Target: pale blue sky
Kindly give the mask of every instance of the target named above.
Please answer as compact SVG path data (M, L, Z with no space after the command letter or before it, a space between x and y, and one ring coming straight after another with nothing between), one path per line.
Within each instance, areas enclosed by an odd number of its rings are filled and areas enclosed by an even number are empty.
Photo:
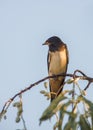
M46 76L47 76L47 63L46 61L48 48L41 44L48 38L54 35L59 36L67 45L69 50L70 60L69 64L68 73L72 73L76 68L81 70L93 78L93 18L93 0L37 0L39 1L33 0L0 0L0 111L2 108L2 106L6 100L13 96L14 94L28 86L32 83ZM28 92L23 95L24 105L24 116L28 130L47 130L47 129L51 130L54 123L52 118L51 122L47 121L43 123L39 127L39 119L41 115L45 108L49 105L49 101L46 101L45 97L44 97L39 93L43 88L43 83L42 83ZM11 106L8 111L7 116L7 120L0 123L0 129L7 130L15 130L18 128L22 129L22 124L16 124L15 121L16 113L16 109ZM93 89L91 85L87 92L87 97L91 100L93 100L93 96L92 91ZM82 83L80 87L84 87Z

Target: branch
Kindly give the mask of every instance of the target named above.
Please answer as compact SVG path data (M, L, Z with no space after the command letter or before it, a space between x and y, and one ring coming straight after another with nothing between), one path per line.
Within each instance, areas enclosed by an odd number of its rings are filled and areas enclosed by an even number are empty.
M48 79L52 78L56 78L61 76L66 77L71 77L75 80L77 78L79 78L81 80L87 80L88 82L87 86L83 89L86 90L93 81L93 78L89 77L83 73L83 72L79 70L75 70L73 74L57 74L59 75L48 76L32 84L28 87L22 90L16 94L11 98L7 101L5 103L0 114L0 118L4 112L7 111L7 110L12 102L13 102L15 98L26 92L32 88L33 87ZM83 76L77 75L76 75L77 72L81 74Z

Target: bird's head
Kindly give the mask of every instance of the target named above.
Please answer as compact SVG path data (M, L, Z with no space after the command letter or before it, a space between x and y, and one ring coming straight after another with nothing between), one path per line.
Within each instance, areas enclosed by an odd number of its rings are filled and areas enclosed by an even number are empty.
M59 37L55 36L54 36L52 37L51 37L45 41L46 42L42 45L48 45L49 46L49 50L54 51L54 50L58 50L58 49L63 43Z
M48 45L48 46L52 45L56 44L54 45L61 43L62 42L60 38L56 36L55 36L48 38L43 45Z

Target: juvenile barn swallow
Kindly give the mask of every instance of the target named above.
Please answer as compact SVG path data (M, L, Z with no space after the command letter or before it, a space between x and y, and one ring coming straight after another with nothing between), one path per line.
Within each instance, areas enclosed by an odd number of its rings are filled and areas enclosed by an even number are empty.
M47 59L48 72L49 76L51 76L61 74L66 74L67 70L69 57L68 56L68 50L66 45L59 37L55 36L51 37L45 41L46 42L42 45L48 45L49 49ZM57 96L61 93L62 89L63 88L61 88L64 83L65 77L58 77L56 78L51 78L49 79L49 83L51 95L51 101L57 97L55 96Z

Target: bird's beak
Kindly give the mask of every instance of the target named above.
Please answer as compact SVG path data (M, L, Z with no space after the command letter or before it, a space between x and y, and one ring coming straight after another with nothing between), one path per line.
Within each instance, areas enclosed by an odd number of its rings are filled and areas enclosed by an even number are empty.
M48 42L46 42L41 45L49 45L51 43Z
M46 43L41 44L44 45L46 45Z

